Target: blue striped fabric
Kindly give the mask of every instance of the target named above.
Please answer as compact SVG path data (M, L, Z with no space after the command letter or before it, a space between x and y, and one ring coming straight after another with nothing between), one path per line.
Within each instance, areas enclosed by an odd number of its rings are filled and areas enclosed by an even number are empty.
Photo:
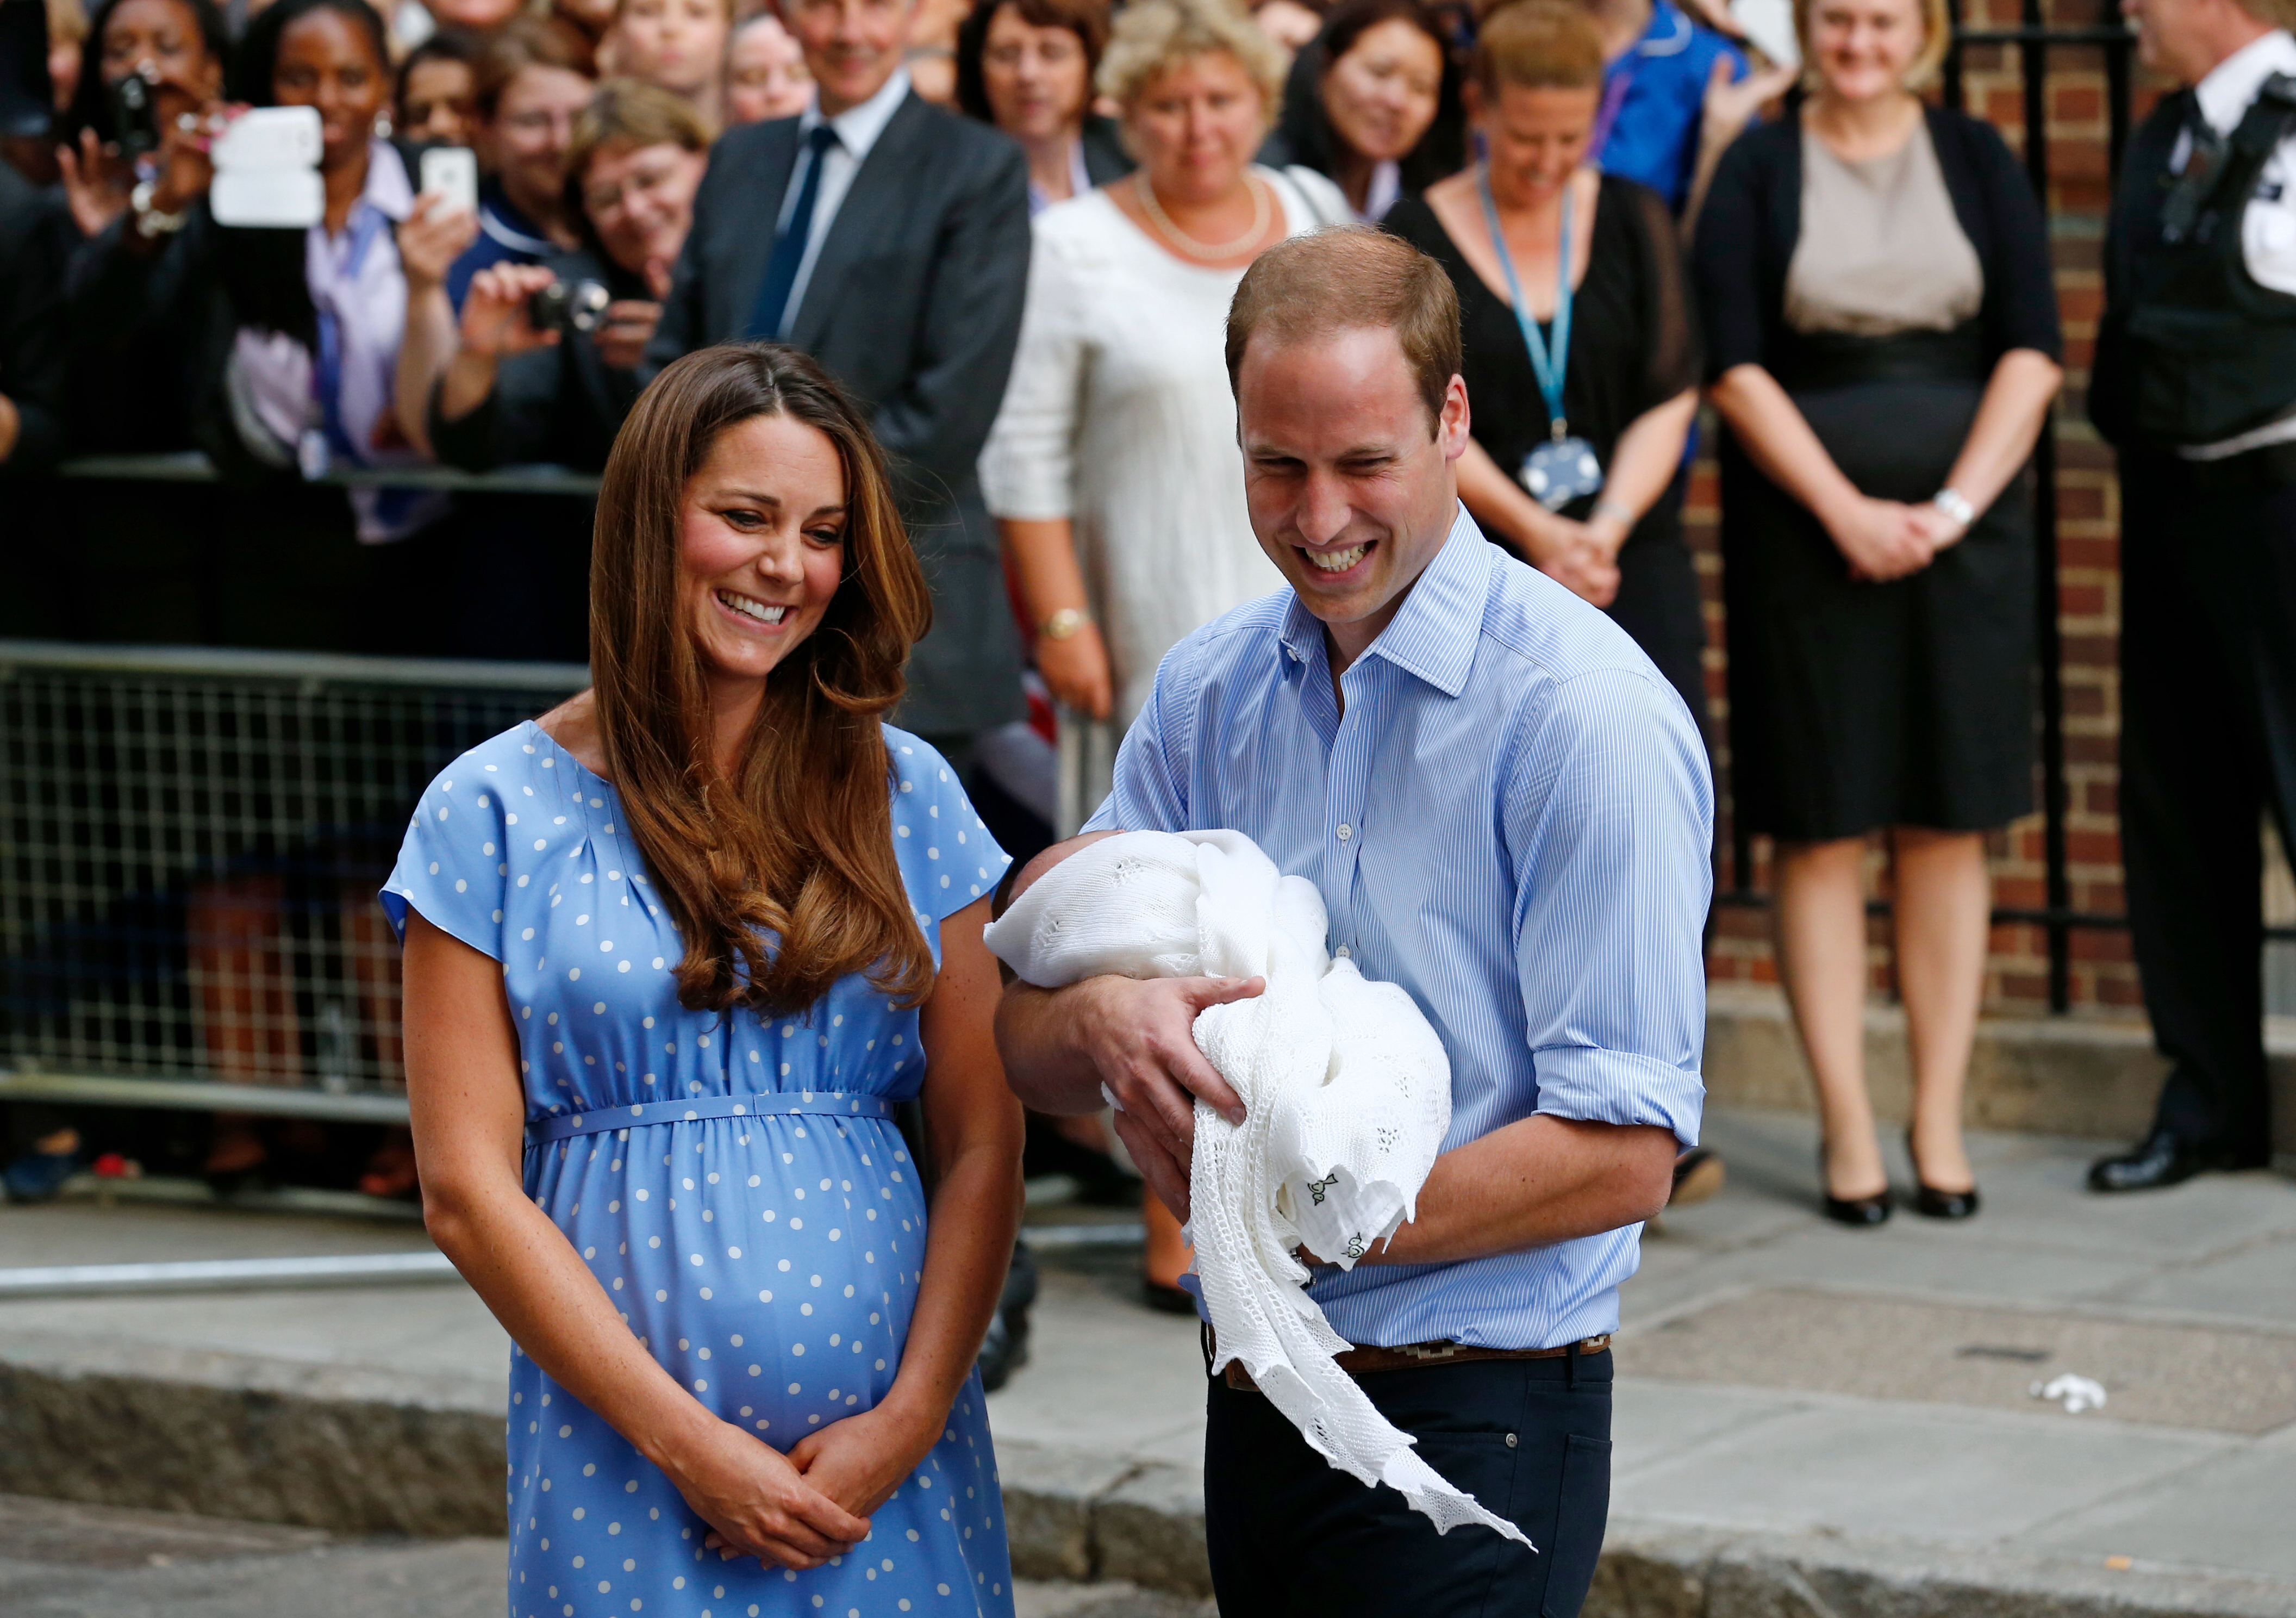
M1698 1138L1704 1005L1702 932L1710 894L1711 783L1701 736L1678 696L1628 636L1595 608L1488 544L1464 510L1386 630L1343 675L1344 718L1335 700L1323 628L1288 589L1248 604L1195 633L1169 653L1118 756L1114 790L1089 829L1238 829L1255 839L1283 870L1314 880L1328 906L1332 950L1411 993L1446 1043L1454 1073L1451 1149L1531 1114L1669 1128L1686 1148ZM1637 1267L1639 1225L1546 1248L1440 1266L1367 1266L1323 1272L1311 1289L1338 1331L1357 1343L1395 1345L1439 1339L1502 1348L1546 1348L1615 1329L1618 1285Z

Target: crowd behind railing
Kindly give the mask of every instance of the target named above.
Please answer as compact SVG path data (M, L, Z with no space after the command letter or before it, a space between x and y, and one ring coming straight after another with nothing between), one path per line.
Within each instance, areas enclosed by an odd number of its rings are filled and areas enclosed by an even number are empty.
M1280 582L1252 534L1221 335L1230 297L1256 255L1289 235L1337 226L1385 228L1437 259L1459 292L1474 439L1457 465L1461 498L1488 539L1612 614L1704 724L1704 616L1681 518L1702 397L1718 415L1735 815L1775 840L1780 953L1827 1113L1829 1193L1881 1179L1860 1066L1866 837L1893 833L1895 923L1919 1069L1915 1152L1946 1186L1968 1179L1956 1121L1988 915L1982 834L2032 808L2034 570L2029 456L2058 388L2061 346L2046 233L2026 176L1990 126L1923 98L1951 38L1945 0L46 0L46 49L14 52L0 177L0 474L11 486L5 634L578 662L586 655L591 499L523 483L447 489L422 468L600 470L646 381L681 353L728 340L777 339L810 352L871 412L934 589L935 627L913 657L903 721L960 765L1002 837L1024 855L1090 811L1163 653L1198 625ZM248 108L315 110L311 222L250 226L222 146ZM214 474L206 482L45 476L192 450ZM20 47L30 0L0 0Z

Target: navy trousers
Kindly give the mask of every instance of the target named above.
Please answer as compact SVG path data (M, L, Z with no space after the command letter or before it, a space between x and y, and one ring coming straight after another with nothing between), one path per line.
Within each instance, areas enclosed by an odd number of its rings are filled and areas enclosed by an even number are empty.
M1535 1360L1490 1360L1367 1374L1359 1382L1385 1417L1416 1438L1418 1451L1437 1471L1526 1532L1537 1553L1477 1525L1440 1535L1391 1488L1365 1486L1318 1457L1266 1397L1210 1380L1205 1477L1208 1544L1221 1613L1244 1618L1576 1618L1592 1581L1605 1528L1610 1489L1611 1356L1609 1352Z

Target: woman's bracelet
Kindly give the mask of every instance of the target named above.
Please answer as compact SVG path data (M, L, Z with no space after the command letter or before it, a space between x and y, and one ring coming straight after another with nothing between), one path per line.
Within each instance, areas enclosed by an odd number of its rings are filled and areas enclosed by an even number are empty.
M1964 530L1972 525L1977 513L1972 503L1956 489L1948 486L1940 489L1932 498L1931 505Z
M1604 497L1597 501L1589 513L1590 519L1613 519L1630 531L1638 520L1638 514L1622 503Z

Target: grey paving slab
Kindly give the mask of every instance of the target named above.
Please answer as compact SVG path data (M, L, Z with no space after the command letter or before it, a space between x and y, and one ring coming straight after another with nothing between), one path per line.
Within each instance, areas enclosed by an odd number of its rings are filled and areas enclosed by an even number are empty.
M991 1427L997 1438L1124 1454L1174 1441L1200 1456L1203 1394L1202 1364L1196 1325L1190 1319L1154 1313L1123 1294L1124 1264L1087 1260L1075 1266L1043 1261L1028 1366L988 1401ZM1133 1254L1129 1274L1136 1278L1137 1256Z
M31 1334L249 1356L307 1364L382 1369L410 1375L468 1376L498 1386L507 1378L509 1339L473 1293L457 1280L440 1284L302 1292L275 1291L184 1294L156 1297L0 1302L0 1339Z
M1625 1375L1614 1384L1612 1429L1614 1480L1667 1466L1708 1444L1735 1441L1754 1426L1806 1411L1810 1401L1791 1393L1710 1384L1688 1384Z
M2034 1417L1834 1399L1749 1427L1728 1443L1705 1445L1669 1463L1655 1464L1614 1483L1613 1506L1620 1514L1652 1520L1750 1531L1892 1536L1948 1545L1997 1543L2132 1486L2236 1451L2236 1441L2062 1417Z
M2177 1265L2156 1270L2114 1294L2118 1300L2150 1309L2296 1326L2296 1235L2265 1237L2216 1259L2192 1265Z
M31 1206L0 1204L0 1268L240 1257L247 1258L428 1250L431 1244L419 1224L400 1220L336 1219L193 1207L170 1207L122 1203L108 1208L86 1202L60 1202Z
M2144 1562L2261 1573L2296 1583L2296 1444L2258 1445L2128 1489L2100 1503L2068 1515L2030 1536L2036 1548L2096 1556L2126 1556Z
M2296 1332L2105 1318L2096 1314L1778 1287L1733 1297L1620 1339L1614 1355L1620 1376L1765 1385L1893 1400L2030 1411L2035 1385L2070 1373L2101 1384L2117 1420L2255 1435L2296 1423Z

